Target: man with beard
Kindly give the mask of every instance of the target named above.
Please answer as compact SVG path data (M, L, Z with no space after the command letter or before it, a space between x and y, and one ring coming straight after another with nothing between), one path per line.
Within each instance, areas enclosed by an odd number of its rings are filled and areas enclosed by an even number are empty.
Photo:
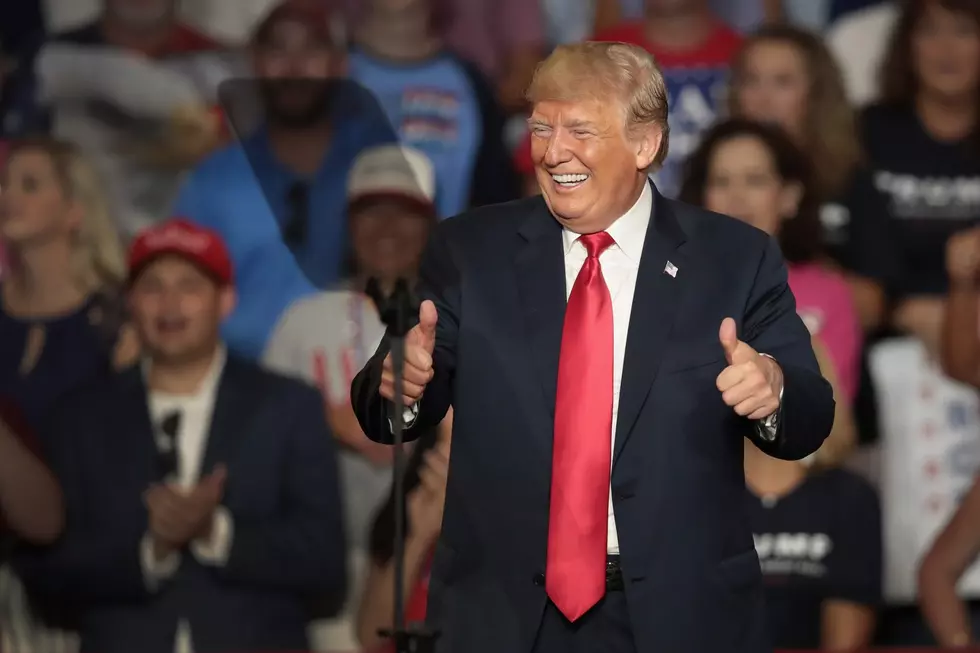
M318 392L227 354L217 327L234 305L233 266L220 236L183 220L173 220L139 234L130 250L128 299L133 320L145 349L143 362L69 395L54 413L43 440L49 444L49 462L65 494L67 528L63 536L48 548L21 553L15 561L27 587L48 603L63 605L78 619L82 653L199 653L310 650L305 630L313 612L312 598L339 601L345 586L344 534L334 445L327 429Z
M216 153L194 170L178 202L176 212L220 232L229 244L239 275L240 304L225 326L224 336L231 350L252 358L259 358L278 319L293 301L338 282L347 248L345 183L354 159L365 148L397 140L380 107L366 91L344 78L347 60L340 25L319 0L286 0L271 11L255 30L251 49L255 79L227 81L222 90L222 103L241 142ZM257 126L245 124L257 114L262 117Z

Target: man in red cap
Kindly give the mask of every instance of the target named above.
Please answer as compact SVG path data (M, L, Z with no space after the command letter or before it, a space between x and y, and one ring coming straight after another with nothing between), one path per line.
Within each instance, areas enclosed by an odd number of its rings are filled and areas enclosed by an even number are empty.
M131 247L129 305L145 350L143 363L71 396L59 410L53 424L51 466L64 488L68 516L66 534L54 547L24 556L21 565L27 584L50 600L70 601L81 623L82 650L103 653L180 653L218 651L307 650L306 627L311 615L309 597L343 596L345 581L344 539L334 446L325 423L321 400L316 390L228 355L219 337L219 325L234 307L233 268L227 248L218 234L181 219L169 221L140 234Z

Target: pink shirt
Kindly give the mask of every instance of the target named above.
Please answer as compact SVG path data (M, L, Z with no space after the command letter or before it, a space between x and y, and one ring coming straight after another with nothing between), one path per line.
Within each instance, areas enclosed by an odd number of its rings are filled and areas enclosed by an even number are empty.
M789 265L789 285L796 299L798 312L812 334L823 343L836 370L841 390L848 401L854 401L859 381L862 338L861 326L854 306L850 288L842 276L817 264Z

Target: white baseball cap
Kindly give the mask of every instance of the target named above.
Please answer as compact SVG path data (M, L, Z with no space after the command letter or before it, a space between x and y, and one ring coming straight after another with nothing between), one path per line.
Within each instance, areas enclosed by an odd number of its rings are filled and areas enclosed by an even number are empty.
M392 144L367 149L358 156L348 177L348 202L353 203L368 197L383 197L388 196L399 197L418 202L423 205L430 206L434 203L436 184L434 167L430 159L422 152L414 148Z

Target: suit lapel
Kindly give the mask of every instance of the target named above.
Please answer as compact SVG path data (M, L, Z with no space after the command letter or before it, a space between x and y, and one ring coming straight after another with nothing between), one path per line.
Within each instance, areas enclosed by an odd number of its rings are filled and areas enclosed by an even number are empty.
M559 358L566 304L565 270L562 231L560 224L552 217L543 200L539 200L528 214L518 231L522 240L514 260L530 355L543 393L543 398L552 417L555 409Z
M209 474L217 464L228 464L245 426L246 419L250 413L248 409L250 398L248 394L241 363L229 356L222 371L217 391L201 469L201 476Z
M156 465L156 446L154 430L148 404L148 394L139 365L134 365L117 377L122 398L119 408L120 432L123 436L119 445L122 449L120 459L124 462L123 469L129 469L141 490L159 480Z
M659 369L687 282L685 258L681 248L686 238L670 204L655 190L653 214L648 227L639 267L630 319L621 385L614 453L614 465L624 449ZM666 269L669 261L674 266L672 275Z

